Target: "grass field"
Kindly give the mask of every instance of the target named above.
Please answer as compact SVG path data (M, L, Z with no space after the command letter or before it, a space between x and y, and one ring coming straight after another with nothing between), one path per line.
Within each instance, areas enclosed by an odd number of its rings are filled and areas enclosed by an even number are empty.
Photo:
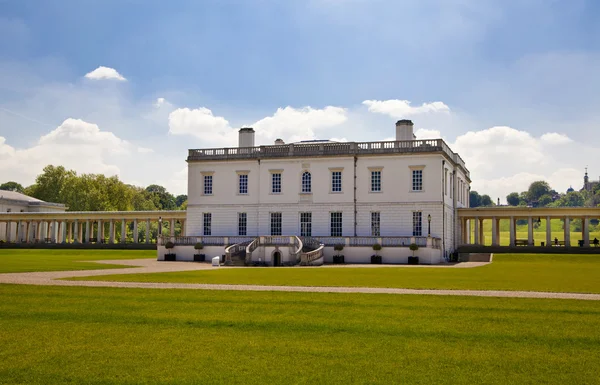
M55 384L63 383L118 384L126 383L245 384L312 383L323 384L374 383L497 384L590 384L599 383L600 359L600 302L594 301L313 293L241 292L206 292L202 291L20 286L0 284L0 383Z
M112 265L84 262L83 261L122 259L156 258L156 251L150 250L130 250L126 251L120 250L42 250L20 249L0 249L0 273L45 271L88 270L116 268L122 268L125 266L119 265Z
M356 268L221 268L212 270L124 275L114 275L85 278L73 278L77 280L129 281L138 282L166 282L189 283L278 285L291 286L330 286L381 287L427 289L515 290L536 291L600 293L600 255L583 255L499 254L494 256L494 263L485 266L474 268L410 268L404 267Z

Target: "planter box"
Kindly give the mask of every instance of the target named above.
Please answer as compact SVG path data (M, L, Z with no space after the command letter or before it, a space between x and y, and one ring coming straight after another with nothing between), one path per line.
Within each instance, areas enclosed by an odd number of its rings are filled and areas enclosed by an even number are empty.
M164 256L164 260L167 261L176 261L176 254L172 253L168 254L165 254Z
M382 256L376 255L372 255L371 258L371 264L382 264Z
M419 257L417 256L413 257L408 257L408 264L411 265L418 265L419 263Z
M345 257L342 255L338 256L334 256L333 259L333 263L336 264L344 264L345 262Z
M205 260L205 254L194 254L193 257L193 261L196 262L204 262Z

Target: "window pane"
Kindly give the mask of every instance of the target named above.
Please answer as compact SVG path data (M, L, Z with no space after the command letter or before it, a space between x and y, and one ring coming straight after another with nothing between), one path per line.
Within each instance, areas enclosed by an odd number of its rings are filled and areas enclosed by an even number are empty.
M333 212L331 213L330 214L330 230L331 236L342 236L342 213L340 212Z
M238 235L241 236L246 236L247 234L247 213L238 213Z
M207 195L212 195L212 175L205 175L204 178L204 194Z
M413 236L422 236L422 213L420 212L413 212Z
M272 175L272 193L281 193L281 173L275 173L273 174Z
M379 237L380 235L380 212L371 212L371 235L374 236Z
M276 213L271 213L271 235L274 236L282 235L282 213L278 212Z
M422 191L422 170L413 170L412 175L412 187L413 191Z
M243 175L239 175L239 194L247 194L248 192L248 175L244 174Z
M208 236L212 234L211 226L212 228L212 214L210 213L204 213L203 216L203 235Z
M308 212L303 212L305 213L300 213L300 235L303 236L308 236L308 237L312 236L312 213Z
M381 171L372 171L371 174L371 191L373 192L377 192L381 191Z
M302 193L311 193L311 176L310 172L304 172L302 175Z
M341 192L342 190L342 172L340 171L333 171L332 174L332 192Z

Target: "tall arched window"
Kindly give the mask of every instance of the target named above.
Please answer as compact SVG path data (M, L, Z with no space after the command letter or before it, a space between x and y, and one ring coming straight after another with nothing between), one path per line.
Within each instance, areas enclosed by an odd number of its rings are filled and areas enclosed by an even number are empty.
M311 187L311 173L307 171L305 171L302 175L302 193L310 193L312 192Z

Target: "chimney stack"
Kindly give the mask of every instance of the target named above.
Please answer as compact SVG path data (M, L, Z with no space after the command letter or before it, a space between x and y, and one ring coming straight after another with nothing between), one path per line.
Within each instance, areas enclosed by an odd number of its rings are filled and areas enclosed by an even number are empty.
M255 132L253 128L241 128L239 131L239 140L238 147L254 147L255 145Z
M400 120L396 122L396 141L406 141L410 140L411 141L415 139L413 132L413 121L404 119L406 120Z

